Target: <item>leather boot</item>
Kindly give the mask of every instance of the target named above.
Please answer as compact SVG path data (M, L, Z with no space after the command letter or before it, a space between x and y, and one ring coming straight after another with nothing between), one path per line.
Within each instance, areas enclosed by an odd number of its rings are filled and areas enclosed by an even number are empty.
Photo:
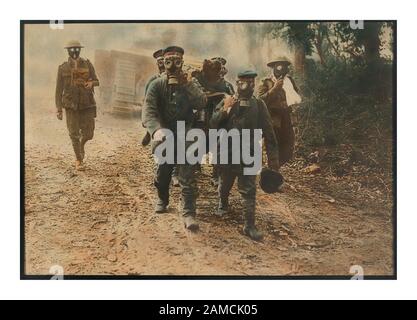
M243 233L250 238L255 241L261 241L263 238L263 233L256 228L255 223L255 218L254 211L251 210L250 212L246 211L244 215L244 223Z
M198 230L199 226L195 219L196 213L196 201L194 196L184 196L182 197L183 207L183 217L182 215L184 225L186 229L187 229L194 232Z
M166 213L167 211L168 204L161 199L158 199L155 205L155 213L159 214Z
M243 231L244 234L250 238L255 241L262 241L263 237L263 233L257 229L255 225L251 224L245 224Z
M167 211L167 209L169 202L169 194L165 192L162 192L158 190L158 197L157 201L155 205L155 213L159 214L168 212Z
M199 224L196 222L195 217L196 216L190 215L186 215L182 217L184 218L183 219L184 227L189 230L193 232L194 232L198 231L199 227Z

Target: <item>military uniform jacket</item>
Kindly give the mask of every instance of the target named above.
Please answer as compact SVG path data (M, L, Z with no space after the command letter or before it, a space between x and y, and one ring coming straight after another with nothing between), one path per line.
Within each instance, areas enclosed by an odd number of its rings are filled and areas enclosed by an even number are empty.
M274 124L280 125L282 111L287 107L285 90L281 89L275 89L269 88L273 86L273 82L272 78L263 78L257 92L259 98L263 100L267 106L273 120Z
M233 95L235 92L233 85L228 81L224 79L221 81L225 81L224 82L227 88L230 93L228 94Z
M145 97L146 95L150 85L153 81L161 76L161 74L159 73L157 74L156 74L149 78L149 79L146 84L145 89Z
M274 125L280 127L283 116L283 113L286 114L289 112L287 103L286 94L283 88L277 89L273 89L271 88L274 82L272 79L267 77L262 79L257 91L257 96L264 101L267 106L272 118ZM291 77L288 77L293 84L295 90L298 91L298 89L294 81Z
M193 110L200 110L205 107L206 97L198 83L194 79L185 85L168 85L168 80L165 73L158 78L152 81L149 86L145 99L145 103L143 113L143 123L152 137L159 128L166 128L176 132L177 121L185 121L187 129L193 126L194 120L194 114Z
M94 97L94 88L88 89L84 87L86 81L93 81L96 87L99 83L92 63L87 59L80 58L76 61L70 58L65 62L59 66L58 70L55 97L57 110L61 111L64 107L65 109L80 110L97 106Z
M198 72L193 75L199 83L203 88L206 94L219 93L224 93L230 95L234 95L234 90L232 85L228 82L221 78L218 82L210 83L207 81L202 72ZM217 97L209 97L206 106L206 110L208 113L210 118L213 111L217 104L222 100L222 96Z
M217 105L210 122L212 128L218 129L223 128L227 130L237 129L241 132L242 129L262 129L263 136L265 143L269 166L278 166L279 157L278 144L273 128L271 117L265 104L262 100L252 97L249 101L249 106L247 107L240 106L238 102L234 105L229 114L223 109L224 105L224 99ZM250 149L252 153L254 149L254 142L252 138ZM229 148L230 153L231 148Z

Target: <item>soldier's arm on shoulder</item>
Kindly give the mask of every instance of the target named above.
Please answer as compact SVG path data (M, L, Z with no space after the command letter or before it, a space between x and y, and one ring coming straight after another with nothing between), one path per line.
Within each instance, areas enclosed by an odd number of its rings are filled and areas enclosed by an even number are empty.
M189 96L190 102L192 105L194 109L201 110L205 108L207 102L207 98L205 93L204 92L203 88L196 78L192 78L185 86L186 91Z
M258 86L257 93L257 97L265 101L266 102L268 102L269 99L272 98L273 94L273 92L271 88L270 90L266 84L265 85L265 80L261 80L261 84Z
M265 94L267 93L268 89L268 88L261 79L261 82L258 87L257 90L257 94L258 98L259 98L263 99Z
M61 112L63 107L62 103L63 89L63 79L61 66L58 67L58 68L56 84L55 99L56 108L58 112Z
M145 91L144 93L146 97L146 95L148 90L151 82L154 82L152 81L158 78L158 76L154 75L150 78L149 78L145 86Z
M87 61L90 71L90 79L93 83L93 86L99 86L99 79L97 77L95 69L92 63L87 59Z
M154 79L149 85L148 91L145 98L145 102L142 111L142 122L144 126L145 126L152 137L157 130L161 128L160 116L159 112L158 103L158 98L159 92L158 92L160 85L160 81Z
M232 95L236 94L235 93L235 91L233 85L229 82L227 82L227 86L229 90L229 94Z
M227 113L224 109L224 98L216 107L213 112L212 116L210 120L210 127L214 129L217 129L221 127L223 122L228 118L228 114Z
M259 126L262 130L266 148L268 158L268 162L269 166L279 166L279 151L277 138L274 131L272 119L265 103L260 99L258 99L259 113Z

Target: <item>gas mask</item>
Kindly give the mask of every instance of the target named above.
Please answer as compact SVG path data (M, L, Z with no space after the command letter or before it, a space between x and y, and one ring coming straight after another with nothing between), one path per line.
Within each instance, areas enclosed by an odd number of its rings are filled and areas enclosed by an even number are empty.
M182 57L174 55L170 56L168 56L164 58L164 65L168 78L168 84L177 84L179 83L179 79L178 79L181 72L182 71L183 61Z
M165 72L164 58L163 57L159 57L158 59L157 57L156 63L157 61L157 66L159 70L159 73L161 73Z
M277 64L273 69L273 74L276 79L282 79L284 78L287 73L288 75L289 69L287 65L280 64Z
M221 69L220 74L221 79L224 79L225 75L228 73L228 69L223 65Z
M75 60L79 58L80 54L81 48L77 47L72 47L67 49L68 51L69 56L73 59Z
M254 79L246 79L244 80L239 80L236 82L237 86L237 90L238 98L242 100L247 100L251 98L254 92L255 84L255 83Z

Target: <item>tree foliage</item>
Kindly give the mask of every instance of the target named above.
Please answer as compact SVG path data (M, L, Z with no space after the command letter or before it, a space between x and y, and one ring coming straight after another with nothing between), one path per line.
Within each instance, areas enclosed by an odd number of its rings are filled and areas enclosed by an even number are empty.
M392 82L393 76L393 25L389 23L375 22L364 22L364 29L352 29L349 22L328 23L302 22L272 23L263 31L273 37L284 39L294 51L295 76L301 88L304 101L299 111L301 119L299 140L300 150L325 146L329 147L344 144L350 144L357 148L372 150L374 163L389 165L392 132L393 92ZM304 60L299 58L300 52L304 52ZM305 64L301 67L296 65L301 62Z

